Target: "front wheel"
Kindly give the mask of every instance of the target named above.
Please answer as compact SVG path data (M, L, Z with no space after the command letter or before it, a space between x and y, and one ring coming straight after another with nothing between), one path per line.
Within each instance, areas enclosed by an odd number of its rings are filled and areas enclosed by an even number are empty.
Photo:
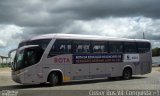
M131 79L132 75L132 73L131 69L127 68L128 69L124 69L122 78L125 80L127 80Z
M58 85L59 79L58 75L55 73L51 73L49 77L49 81L50 85L54 86Z

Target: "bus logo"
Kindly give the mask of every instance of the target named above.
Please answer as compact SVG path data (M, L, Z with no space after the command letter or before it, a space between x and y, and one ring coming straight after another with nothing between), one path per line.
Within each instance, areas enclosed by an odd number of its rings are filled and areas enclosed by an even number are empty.
M139 62L139 54L124 54L124 62Z
M127 60L130 60L130 55L127 55Z

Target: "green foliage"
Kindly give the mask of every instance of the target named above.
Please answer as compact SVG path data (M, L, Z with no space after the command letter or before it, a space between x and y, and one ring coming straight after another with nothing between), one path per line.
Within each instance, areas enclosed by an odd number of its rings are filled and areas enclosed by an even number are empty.
M155 56L160 56L160 48L159 48L155 47L157 48L152 49L152 54L153 58Z
M12 66L8 63L0 63L0 68L6 67L10 67Z

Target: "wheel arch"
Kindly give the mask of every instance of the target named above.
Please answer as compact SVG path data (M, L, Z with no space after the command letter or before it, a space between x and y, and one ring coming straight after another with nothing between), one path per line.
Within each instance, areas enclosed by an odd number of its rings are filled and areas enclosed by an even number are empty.
M123 67L122 76L125 69L130 69L132 74L133 74L133 69L131 65L127 65Z
M59 77L60 75L60 83L63 82L63 72L59 69L53 69L52 71L51 69L47 77L47 82L49 82L49 78L52 73L56 73Z

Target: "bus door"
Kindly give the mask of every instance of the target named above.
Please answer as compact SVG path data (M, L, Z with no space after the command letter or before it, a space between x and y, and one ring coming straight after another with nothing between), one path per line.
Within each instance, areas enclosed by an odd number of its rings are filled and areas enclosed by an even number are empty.
M24 79L26 80L23 80L27 83L33 83L33 84L37 83L42 82L42 76L43 78L42 73L42 67L39 62L42 55L41 49L38 48L40 47L32 47L34 48L29 48L25 50L24 55L24 66L26 66L24 73Z
M25 69L24 78L25 83L33 84L31 83L36 84L43 82L42 81L42 76L43 78L42 74L43 76L42 72L42 68L40 64L36 64L34 65L31 66L33 67L29 67Z

